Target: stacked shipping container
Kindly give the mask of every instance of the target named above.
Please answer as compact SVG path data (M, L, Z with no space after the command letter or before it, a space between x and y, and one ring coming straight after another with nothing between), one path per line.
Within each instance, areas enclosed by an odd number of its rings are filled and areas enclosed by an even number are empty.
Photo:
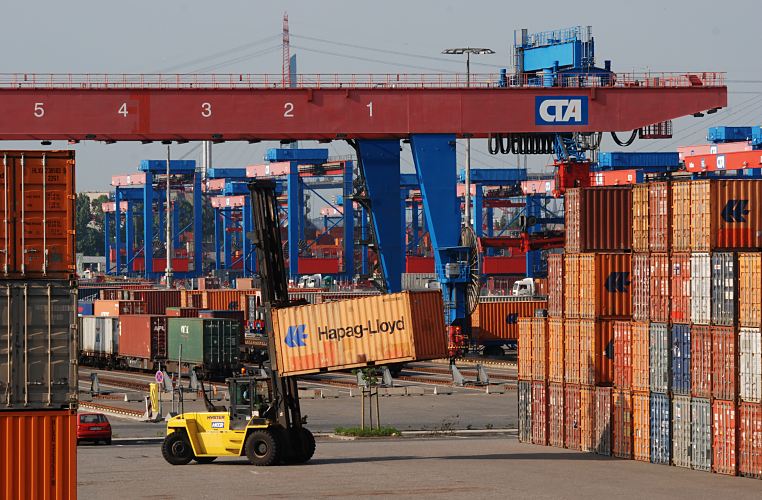
M638 185L630 189L631 215L616 213L626 210L611 187L603 194L595 188L570 190L567 200L567 241L562 282L556 288L564 294L550 299L550 326L548 398L553 399L553 385L564 385L565 418L578 416L583 435L577 445L575 432L566 432L564 446L622 457L726 474L762 478L762 251L762 181L738 180L662 182ZM546 410L527 393L533 413L527 414L526 425L542 424L534 415L538 412L548 419L551 445L561 444L553 431L558 411ZM578 386L581 396L594 390L595 402L594 421L593 443L585 443L585 397L575 398ZM631 236L618 241L595 233L605 230L614 235L631 216ZM629 307L601 294L620 289L631 301ZM613 354L613 378L606 377L607 352ZM585 322L598 324L595 337L585 336ZM602 288L594 289L601 276L601 269L609 271ZM626 280L616 273L625 273L629 264L631 272ZM589 338L599 340L591 351ZM590 378L590 366L596 366L595 376ZM589 212L604 209L606 216ZM611 226L603 226L604 216ZM519 331L522 339L530 334ZM563 343L557 337L563 331Z

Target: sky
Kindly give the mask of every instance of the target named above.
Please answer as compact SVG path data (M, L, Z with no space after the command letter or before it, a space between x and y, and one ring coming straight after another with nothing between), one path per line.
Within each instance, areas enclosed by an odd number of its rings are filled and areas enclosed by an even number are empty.
M670 151L677 146L705 142L706 128L713 125L758 125L762 107L762 67L753 55L758 42L757 2L746 0L731 2L732 8L720 8L718 3L702 0L679 2L643 0L637 2L544 0L535 2L422 0L349 1L345 0L219 0L213 3L182 0L132 0L125 2L84 0L6 2L0 9L2 17L0 73L153 73L158 72L281 73L280 33L283 11L289 14L292 53L297 55L299 73L400 73L464 72L463 59L439 54L444 48L468 45L492 48L496 53L472 62L472 72L496 72L499 67L510 67L514 30L542 31L577 25L592 26L598 66L608 59L614 71L727 71L730 107L701 119L691 117L675 121L675 136L672 140L636 142L630 151ZM76 146L78 191L102 191L108 189L112 175L135 171L141 158L166 158L164 146L128 143L106 144L87 142ZM214 166L235 167L262 162L264 151L278 143L229 143L214 146ZM474 141L472 166L515 166L516 156L487 154L486 141ZM172 146L172 157L201 160L198 144ZM3 149L41 149L38 142L6 142ZM338 141L328 146L332 155L348 154L348 148ZM413 171L409 151L403 151L402 171ZM530 166L535 170L550 162L550 158L532 158ZM611 140L604 140L602 150L616 149ZM464 162L463 146L458 146L459 164ZM69 148L65 142L53 142L53 148Z

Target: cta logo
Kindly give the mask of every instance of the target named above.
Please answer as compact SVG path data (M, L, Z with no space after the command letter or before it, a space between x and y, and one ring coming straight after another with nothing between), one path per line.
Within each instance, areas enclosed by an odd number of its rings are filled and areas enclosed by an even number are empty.
M285 337L284 342L288 347L292 348L301 347L305 347L306 343L305 341L308 336L308 334L304 332L305 328L304 324L299 325L293 325L288 327L287 333Z
M536 96L535 101L536 125L588 125L588 96Z
M748 205L749 201L744 199L738 200L730 199L721 212L721 216L725 222L732 223L740 222L741 223L746 222L746 216L749 212Z
M630 284L629 272L612 272L607 278L605 283L605 287L608 292L615 293L619 292L622 293L626 293Z

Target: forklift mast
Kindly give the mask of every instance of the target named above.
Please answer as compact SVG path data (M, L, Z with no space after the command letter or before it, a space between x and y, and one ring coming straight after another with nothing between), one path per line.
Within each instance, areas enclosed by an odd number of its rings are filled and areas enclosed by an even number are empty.
M266 328L269 333L268 340L270 366L269 373L272 381L273 399L273 408L277 415L268 415L287 429L301 429L302 420L298 396L297 382L295 377L281 377L278 370L272 319L272 308L289 307L287 270L284 261L276 192L276 183L272 180L262 179L250 181L249 188L251 193L253 224L252 241L256 249L258 271L261 281L261 299L266 311Z

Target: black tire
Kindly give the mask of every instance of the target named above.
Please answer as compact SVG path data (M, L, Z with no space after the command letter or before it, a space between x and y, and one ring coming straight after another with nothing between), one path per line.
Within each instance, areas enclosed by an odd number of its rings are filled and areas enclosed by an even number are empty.
M316 444L315 439L312 433L306 428L301 428L301 437L300 441L301 445L300 453L296 462L297 463L305 463L309 461L313 456L316 448Z
M288 465L293 464L303 464L310 460L314 454L316 445L314 437L310 431L304 427L300 429L292 429L289 433L291 438L289 442L290 446L288 450L284 450L282 459L283 463Z
M197 463L202 464L208 464L214 462L214 460L218 457L195 457L194 459Z
M251 464L257 466L270 466L278 463L281 453L280 446L282 441L276 438L276 434L267 430L253 431L246 440L244 447L245 452L248 459Z
M110 446L111 444L112 446L112 440L113 439L109 438L105 440L105 444Z
M185 465L191 462L194 457L191 445L185 434L179 431L175 431L167 436L162 443L162 455L167 462L173 465Z
M77 446L81 445L82 441L81 439L77 439Z

